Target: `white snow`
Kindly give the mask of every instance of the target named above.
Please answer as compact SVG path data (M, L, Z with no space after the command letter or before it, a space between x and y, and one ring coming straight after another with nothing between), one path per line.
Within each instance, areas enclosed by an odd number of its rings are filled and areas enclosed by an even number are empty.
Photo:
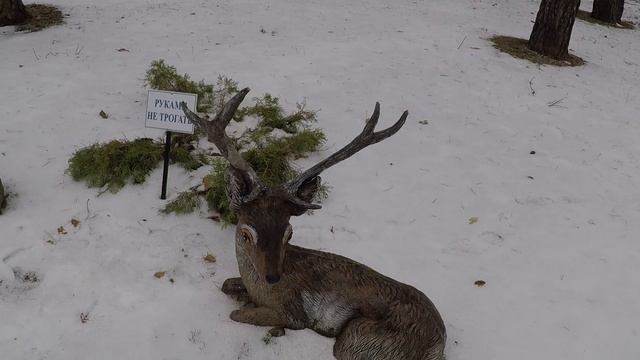
M426 293L442 313L448 330L448 360L631 359L640 358L640 123L640 51L638 30L617 30L576 21L570 46L588 64L575 68L539 67L495 51L485 39L496 33L528 38L540 1L523 0L488 1L472 0L304 0L234 1L50 0L69 14L66 24L35 33L14 33L12 28L0 28L0 176L11 194L9 207L0 218L0 359L332 359L333 341L309 330L291 331L267 345L261 340L267 329L232 322L227 315L239 305L218 290L225 278L237 275L232 228L222 229L203 214L179 217L159 215L160 166L142 186L127 186L117 194L99 194L64 174L72 152L97 141L147 136L161 138L162 131L144 128L145 89L142 78L151 61L162 58L197 79L214 80L221 73L251 88L254 96L269 92L281 98L288 109L305 98L310 109L319 109L319 123L329 137L324 156L355 137L378 99L382 106L381 126L389 125L407 108L410 120L398 134L324 173L333 190L321 211L294 219L294 244L345 254ZM170 197L198 182L207 169L190 174L171 166ZM628 0L624 18L639 22L640 2ZM34 272L40 281L28 284L14 279L14 271ZM217 256L215 265L201 260L208 252ZM319 160L319 156L300 162L302 167ZM163 279L153 277L156 271L167 271ZM473 285L476 280L486 280L484 288ZM592 2L584 1L581 8L589 11ZM100 109L111 115L107 120L99 116ZM81 221L76 229L70 222L72 217ZM62 225L68 234L57 234Z

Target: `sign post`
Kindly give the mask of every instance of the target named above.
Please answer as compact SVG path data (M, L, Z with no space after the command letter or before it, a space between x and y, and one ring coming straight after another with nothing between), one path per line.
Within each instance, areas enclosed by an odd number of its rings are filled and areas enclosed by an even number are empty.
M193 134L194 130L194 126L184 114L181 108L180 104L184 101L190 109L195 110L197 105L197 94L153 90L149 90L148 94L147 105L145 116L145 128L154 128L167 130L166 135L164 151L163 180L162 180L161 199L166 199L166 191L168 179L168 171L170 156L172 132Z
M164 200L166 199L166 192L168 176L168 170L170 157L171 139L171 132L166 130L166 135L164 151L163 177L162 178L161 199Z

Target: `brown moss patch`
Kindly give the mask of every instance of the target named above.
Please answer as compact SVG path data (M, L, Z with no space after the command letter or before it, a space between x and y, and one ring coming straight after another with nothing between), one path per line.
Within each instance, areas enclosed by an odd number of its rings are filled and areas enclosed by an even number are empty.
M579 10L576 16L579 19L583 21L603 26L619 29L636 29L633 23L629 21L622 20L621 22L616 24L612 23L605 22L591 17L591 13L583 10Z
M507 36L499 36L497 35L489 38L495 48L516 58L527 60L536 64L540 64L558 66L578 66L582 65L586 62L579 57L571 54L565 59L559 60L538 53L528 48L528 40Z
M64 24L63 14L58 8L52 5L44 4L28 4L30 5L25 5L25 7L29 16L25 23L21 24L16 27L16 31L21 31L32 32L39 31L52 26Z

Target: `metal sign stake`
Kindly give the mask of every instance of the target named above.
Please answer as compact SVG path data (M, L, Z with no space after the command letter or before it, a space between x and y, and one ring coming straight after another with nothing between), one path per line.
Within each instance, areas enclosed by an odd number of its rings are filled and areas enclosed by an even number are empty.
M171 138L171 132L166 130L166 135L164 151L164 158L163 175L162 182L161 199L164 200L166 199L166 194L168 175L168 171L170 158Z

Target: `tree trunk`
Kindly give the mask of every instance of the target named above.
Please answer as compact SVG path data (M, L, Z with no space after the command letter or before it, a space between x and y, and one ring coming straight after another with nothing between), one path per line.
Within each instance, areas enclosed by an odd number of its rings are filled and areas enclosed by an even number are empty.
M22 1L23 0L0 0L0 26L15 25L24 22L29 16Z
M580 0L542 0L528 44L530 49L544 55L557 59L566 59L568 55L568 50L572 29L578 9L580 4Z
M0 180L0 214L2 214L2 209L6 207L7 203L5 192L1 179Z
M594 19L600 20L609 23L615 24L620 23L624 8L624 0L594 0L593 8L591 15Z

